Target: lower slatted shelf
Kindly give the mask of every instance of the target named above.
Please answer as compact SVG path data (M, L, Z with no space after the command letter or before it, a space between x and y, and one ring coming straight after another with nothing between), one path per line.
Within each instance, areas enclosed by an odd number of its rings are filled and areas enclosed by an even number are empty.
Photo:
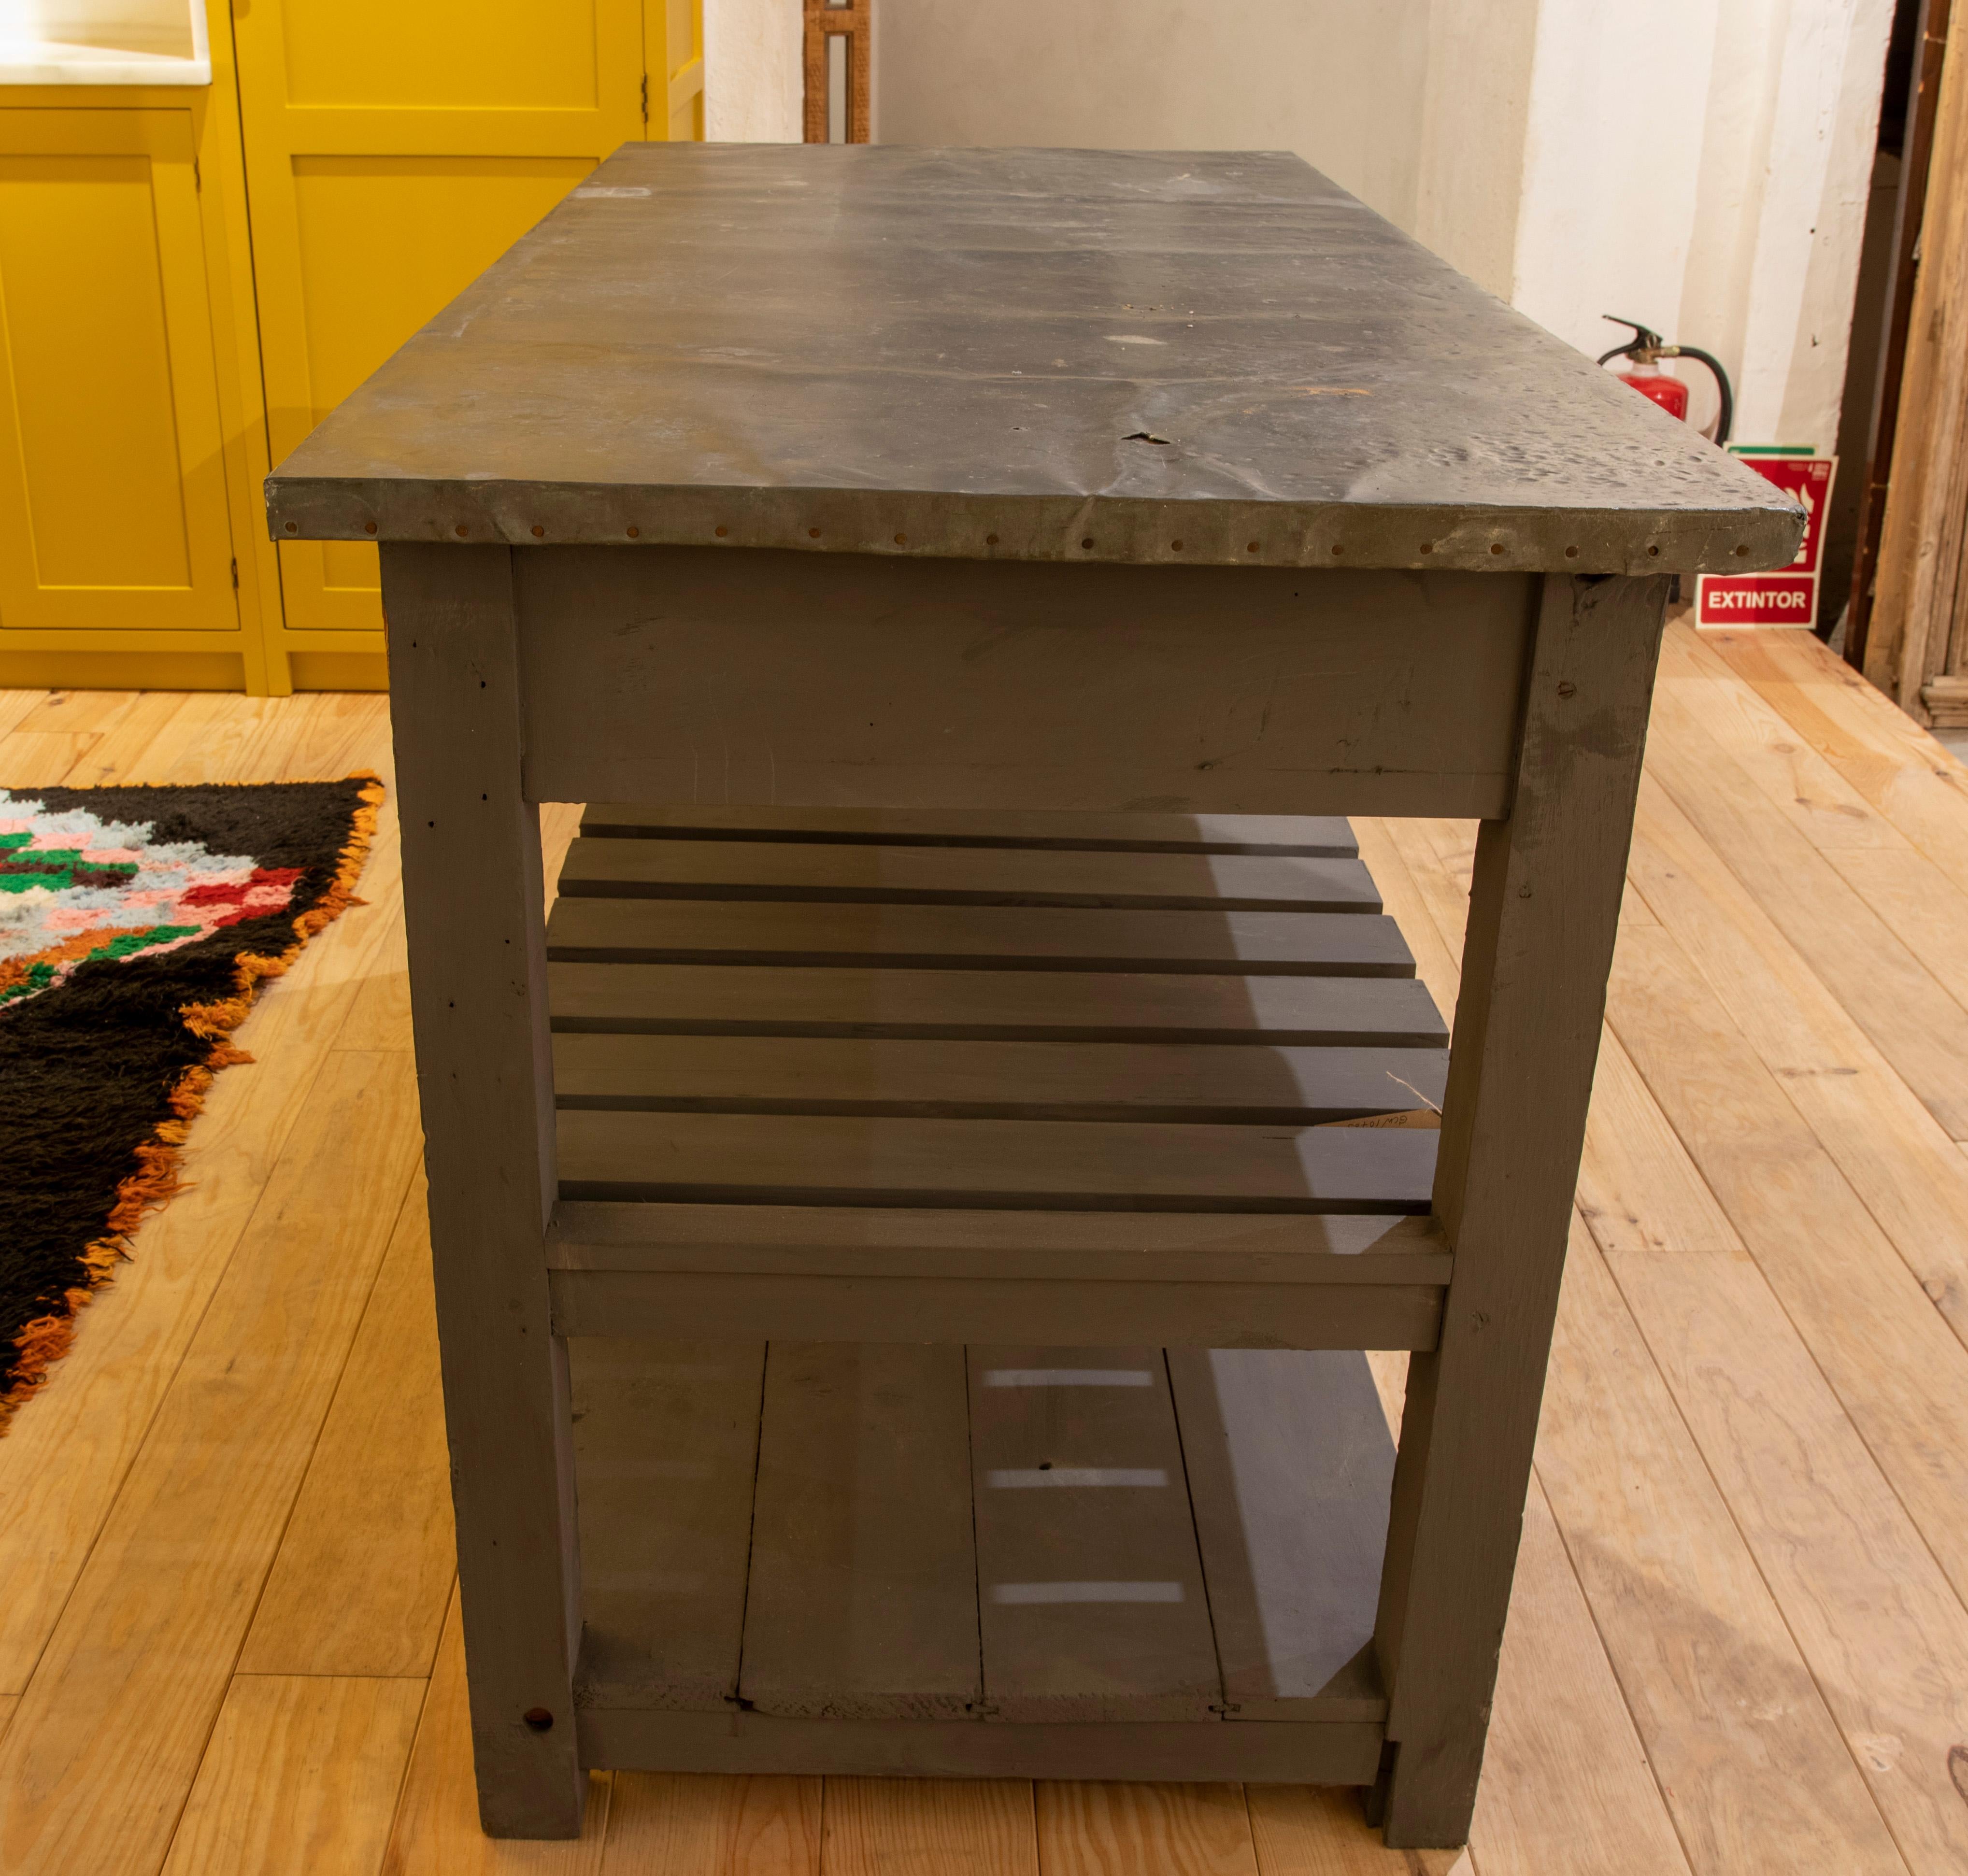
M1370 1654L1393 1450L1365 1359L1356 1353L1095 1347L646 1341L618 1338L572 1344L585 1624L578 1696L584 1759L592 1765L728 1771L851 1771L1366 1782L1374 1774L1385 1706Z
M1371 1653L1393 1451L1362 1348L1433 1347L1450 1259L1428 1215L1448 1038L1342 820L693 809L592 807L563 872L549 939L561 1190L548 1248L557 1329L571 1339L584 1619L578 1692L581 1756L594 1767L1365 1783L1377 1772L1386 1707Z
M1448 1260L1426 1224L1447 1062L1444 1026L1341 820L591 807L564 868L549 935L561 1199L550 1244L557 1321L565 1334L671 1332L969 1341L1007 1337L1305 1347L1432 1347Z

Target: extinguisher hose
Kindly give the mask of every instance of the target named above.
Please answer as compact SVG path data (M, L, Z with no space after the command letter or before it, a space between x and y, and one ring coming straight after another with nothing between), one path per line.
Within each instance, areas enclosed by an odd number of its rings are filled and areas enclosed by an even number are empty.
M1732 387L1724 366L1712 354L1696 347L1665 344L1658 334L1636 322L1614 315L1601 315L1610 322L1628 326L1635 334L1633 340L1601 354L1597 362L1603 367L1614 358L1636 355L1644 358L1683 356L1694 358L1711 370L1719 394L1719 409L1714 441L1718 448L1727 444L1733 424L1733 399Z
M1718 447L1726 445L1730 438L1733 419L1733 391L1728 376L1720 362L1710 353L1697 348L1684 344L1672 348L1673 354L1694 358L1707 367L1714 377L1719 396L1719 409L1714 440Z

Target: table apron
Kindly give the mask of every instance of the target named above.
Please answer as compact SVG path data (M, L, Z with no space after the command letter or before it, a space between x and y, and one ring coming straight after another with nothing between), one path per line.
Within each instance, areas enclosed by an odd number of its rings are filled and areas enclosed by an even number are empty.
M1047 565L711 548L625 547L519 549L512 555L524 721L523 791L532 801L637 800L689 804L1389 814L1493 818L1507 813L1536 575Z

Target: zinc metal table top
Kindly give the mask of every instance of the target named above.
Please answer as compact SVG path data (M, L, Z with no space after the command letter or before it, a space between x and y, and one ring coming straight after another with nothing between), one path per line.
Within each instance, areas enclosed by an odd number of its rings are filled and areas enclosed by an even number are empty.
M1754 570L1788 564L1802 535L1802 512L1769 484L1460 274L1291 154L681 144L626 145L325 419L267 482L275 538L745 546L977 559L1639 574Z

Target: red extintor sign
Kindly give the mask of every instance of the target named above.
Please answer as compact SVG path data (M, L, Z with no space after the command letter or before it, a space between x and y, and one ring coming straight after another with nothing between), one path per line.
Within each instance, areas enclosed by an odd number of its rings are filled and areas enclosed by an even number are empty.
M1791 567L1783 571L1736 575L1703 575L1698 579L1695 619L1701 626L1815 626L1817 593L1826 515L1836 458L1818 456L1811 448L1746 445L1730 448L1753 469L1801 502L1808 517L1803 543Z

